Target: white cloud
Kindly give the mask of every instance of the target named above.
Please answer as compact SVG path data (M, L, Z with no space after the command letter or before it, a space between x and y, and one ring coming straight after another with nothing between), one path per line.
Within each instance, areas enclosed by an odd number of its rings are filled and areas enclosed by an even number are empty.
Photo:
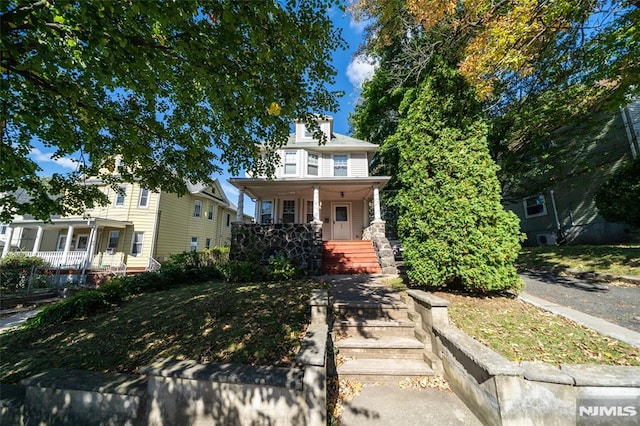
M350 19L349 26L352 31L357 34L361 34L366 28L369 24L371 20L363 20L365 21L359 20L355 20L353 16L351 16Z
M38 163L53 163L58 166L64 168L74 170L79 166L77 161L66 157L62 158L52 158L54 153L44 153L37 148L30 148L30 154L34 160Z
M378 64L368 56L360 55L352 59L347 68L346 73L348 78L352 85L358 88L361 88L363 83L367 80L371 79Z

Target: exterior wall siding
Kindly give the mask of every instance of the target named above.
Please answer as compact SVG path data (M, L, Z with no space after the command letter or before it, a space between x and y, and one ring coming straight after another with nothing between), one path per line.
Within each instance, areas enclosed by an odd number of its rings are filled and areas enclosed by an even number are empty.
M548 243L554 243L548 239L564 237L566 244L600 244L617 243L627 240L629 229L627 225L607 222L598 212L593 198L596 192L607 179L623 162L631 159L631 152L629 143L620 113L616 112L595 121L600 127L579 126L574 133L569 129L564 135L565 143L575 145L575 159L564 174L569 177L559 182L544 192L547 214L542 216L526 218L524 205L521 201L509 204L505 207L517 214L521 222L521 229L527 236L526 245L541 245L540 235L545 235ZM558 233L555 215L556 212L562 233ZM551 194L553 189L556 209L554 212Z

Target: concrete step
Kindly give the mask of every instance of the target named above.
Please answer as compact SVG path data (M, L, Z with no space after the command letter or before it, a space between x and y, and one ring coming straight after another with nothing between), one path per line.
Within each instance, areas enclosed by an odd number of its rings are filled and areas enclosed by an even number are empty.
M397 320L364 319L350 318L342 320L334 318L333 330L338 336L343 335L350 337L380 338L389 336L414 337L414 332L415 324L409 321Z
M435 375L434 370L429 367L425 362L419 360L403 359L348 359L336 368L339 379L346 379L355 380L364 383L395 383L408 377L422 377Z
M350 337L335 342L334 347L338 349L339 355L346 358L383 359L405 359L424 360L424 344L413 338L401 337L388 337L376 339L357 337Z
M381 274L381 269L379 265L350 265L330 266L326 266L324 264L322 270L324 274L329 275L341 275L364 274Z
M399 301L397 302L384 303L370 302L336 302L332 305L334 314L338 318L344 319L349 318L378 319L389 319L406 320L410 319L408 315L408 308L406 304Z

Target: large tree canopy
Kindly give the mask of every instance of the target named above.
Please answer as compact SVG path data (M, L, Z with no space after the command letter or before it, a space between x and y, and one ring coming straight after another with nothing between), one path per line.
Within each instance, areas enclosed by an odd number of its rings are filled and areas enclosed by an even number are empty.
M95 187L83 184L82 176L100 176L108 183L137 180L146 188L185 192L184 180L206 180L226 162L234 174L241 169L268 171L272 158L260 159L256 143L265 140L272 149L286 140L291 120L337 109L336 94L325 89L336 73L330 64L331 51L345 45L338 30L334 28L326 12L333 0L275 1L182 0L177 2L20 0L3 2L0 11L0 68L2 72L0 108L0 194L0 221L9 221L14 214L30 214L46 220L52 214L76 212L103 199ZM72 156L80 161L75 173L55 174L47 180L38 178L39 166L28 157L35 140L54 150L57 157ZM115 175L104 172L113 169L116 155L128 166ZM15 197L16 190L25 196Z
M425 77L430 57L439 55L454 63L476 90L478 99L484 101L483 107L492 124L489 139L493 156L502 166L501 179L505 192L516 197L542 189L541 185L552 181L573 159L570 153L551 153L548 147L554 133L562 127L581 121L594 112L612 109L627 103L631 96L640 94L640 3L636 0L591 1L487 0L360 0L354 5L358 17L371 20L365 49L368 54L381 59L380 72L384 73L385 89L374 79L375 93L365 85L365 104L378 101L381 94L388 101L400 90L417 86ZM365 106L355 114L354 126L358 129L372 117ZM395 116L387 101L389 118ZM367 137L365 129L359 136Z

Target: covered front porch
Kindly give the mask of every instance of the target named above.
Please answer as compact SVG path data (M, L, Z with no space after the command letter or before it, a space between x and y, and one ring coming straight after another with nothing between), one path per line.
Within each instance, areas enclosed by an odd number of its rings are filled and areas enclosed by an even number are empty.
M233 178L228 181L239 189L237 222L242 221L241 213L244 208L244 196L247 195L255 201L255 213L256 223L265 225L272 224L315 224L321 227L323 240L363 240L363 232L372 223L381 223L380 190L389 179L389 177L352 178L288 179L271 180L259 178Z
M20 252L39 257L46 261L50 268L57 269L113 273L117 275L122 275L126 273L128 267L127 262L130 254L126 249L127 231L133 227L132 222L100 218L53 218L51 222L45 222L33 220L17 220L6 229L8 240L18 240L18 245ZM137 259L136 266L144 265L143 269L152 269L157 262L152 259ZM10 252L8 243L2 250L2 258Z

